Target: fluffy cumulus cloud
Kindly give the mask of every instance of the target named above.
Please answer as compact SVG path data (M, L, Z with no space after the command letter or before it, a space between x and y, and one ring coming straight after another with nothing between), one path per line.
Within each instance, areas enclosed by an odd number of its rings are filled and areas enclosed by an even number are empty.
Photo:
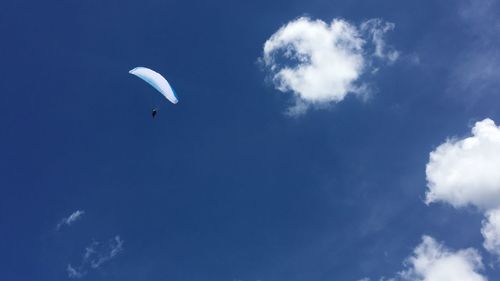
M486 210L500 206L500 130L490 118L476 123L472 130L472 136L462 139L451 139L442 144L430 154L430 159L426 169L428 188L426 199L428 203L439 201L445 202L457 207L472 205L481 209Z
M430 154L430 159L426 169L428 188L426 199L427 203L439 201L450 204L455 207L474 206L486 213L481 232L484 238L484 248L492 253L500 256L500 128L490 118L476 123L472 130L472 135L463 139L451 139L442 144Z
M484 242L483 244L484 248L490 252L500 256L500 209L495 209L487 212L486 217L487 218L483 221L483 225L481 231L484 238Z
M448 249L430 236L423 236L421 244L416 247L412 255L405 262L405 268L393 278L381 278L380 281L487 281L487 278L480 273L484 267L480 256L477 250L471 248L455 251ZM365 278L359 281L369 280Z
M449 250L429 236L424 236L420 245L415 248L413 256L407 259L406 264L407 268L399 273L398 279L402 280L413 281L485 281L488 279L479 273L483 268L481 257L477 251L471 248L457 251Z
M394 25L378 19L366 21L359 27L344 20L336 19L329 24L323 21L302 17L290 22L282 27L265 42L264 47L263 62L270 72L275 86L279 91L293 93L295 97L295 104L288 113L295 114L303 113L312 105L321 105L340 102L349 94L365 94L369 91L367 85L361 81L362 75L372 68L372 59L394 62L398 56L398 52L386 46L384 39L385 33L393 29ZM368 43L372 46L373 51L369 50Z
M430 153L430 158L426 168L427 184L428 188L426 198L428 204L435 202L443 202L458 208L468 206L473 206L485 213L481 231L484 238L483 246L489 252L500 256L500 129L491 118L474 123L471 135L463 138L453 138L447 140ZM416 247L412 255L404 262L405 268L392 278L383 278L379 281L488 281L482 272L484 268L481 257L478 251L472 248L455 251L447 248L429 236L424 236L420 245Z

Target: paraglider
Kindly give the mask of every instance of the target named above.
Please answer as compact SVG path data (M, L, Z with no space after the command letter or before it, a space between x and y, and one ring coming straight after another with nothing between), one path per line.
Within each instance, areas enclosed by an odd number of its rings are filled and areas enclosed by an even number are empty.
M140 78L149 84L162 94L169 101L174 104L178 104L178 99L173 89L166 79L160 74L148 68L144 67L137 67L129 71L129 73L136 76ZM157 115L157 110L155 107L152 111L152 116L153 118Z

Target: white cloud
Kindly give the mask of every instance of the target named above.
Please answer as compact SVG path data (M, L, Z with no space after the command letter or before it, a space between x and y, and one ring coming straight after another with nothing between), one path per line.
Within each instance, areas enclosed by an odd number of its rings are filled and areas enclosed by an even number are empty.
M375 47L374 56L375 56L381 59L386 59L390 62L395 62L399 56L399 52L395 50L391 47L387 47L384 38L386 32L392 31L395 27L395 23L385 22L380 19L371 19L361 24L361 30L370 34L372 41Z
M387 53L383 35L388 31L394 28L394 25L377 19L364 22L360 28L344 20L334 19L329 25L323 21L301 17L283 26L266 41L264 47L263 62L269 70L276 89L282 92L292 92L295 97L295 106L290 109L288 113L295 114L303 113L312 105L316 106L340 102L349 94L367 94L369 91L367 87L359 78L371 67L371 58L376 57L384 60L393 61L397 59L397 52L393 50ZM365 49L366 41L365 37L369 37L375 46L374 54L368 54Z
M62 226L66 225L67 226L73 225L72 224L82 218L85 213L86 212L82 210L78 210L74 212L69 216L64 218L57 224L56 229L59 230Z
M68 264L67 268L68 278L82 278L87 274L89 270L94 269L94 270L100 268L104 264L113 259L123 251L123 246L124 242L118 235L111 239L106 245L102 246L102 244L94 240L90 245L86 247L80 265L74 268L71 264Z
M426 169L428 188L426 199L426 203L439 202L445 202L457 208L467 206L474 206L485 212L486 218L483 222L481 232L484 238L483 247L493 254L500 256L500 127L496 126L493 120L487 119L476 123L472 130L472 136L461 139L451 139L442 144L430 154L430 159Z
M485 249L494 254L500 256L500 209L494 209L486 213L486 218L483 222L483 226L482 227L481 232L484 238L484 242L483 245Z
M500 130L490 118L476 123L472 130L472 136L462 139L451 139L442 144L430 154L430 159L426 169L428 188L426 199L427 203L440 201L448 203L456 207L462 207L468 205L472 205L484 210L500 206Z
M407 258L404 263L404 269L398 273L394 278L380 278L379 281L487 281L486 277L480 273L484 268L481 257L477 250L471 248L455 251L448 249L430 236L422 236L422 242L413 250L413 255ZM358 281L369 281L369 278L365 278Z
M399 273L397 277L389 280L422 281L485 281L488 279L479 273L483 269L482 258L476 250L471 248L455 251L446 248L431 237L427 236L423 236L422 243L415 248L413 255L406 260L405 265L405 269Z

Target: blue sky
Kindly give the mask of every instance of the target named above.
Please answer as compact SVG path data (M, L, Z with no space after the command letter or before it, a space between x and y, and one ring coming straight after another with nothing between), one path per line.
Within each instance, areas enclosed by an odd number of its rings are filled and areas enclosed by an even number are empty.
M231 281L436 280L431 275L443 268L471 266L462 276L463 280L498 280L499 233L494 232L500 183L496 176L500 148L496 136L497 125L478 121L488 118L500 124L498 87L500 86L500 6L496 1L11 1L0 4L0 280L203 280ZM325 33L332 21L341 19L356 31L347 35L365 41L353 57L363 58L363 70L348 82L345 91L337 91L337 100L308 99L326 88L317 88L316 80L305 89L277 89L275 71L263 62L264 46L283 26L302 20L323 22ZM135 66L146 66L164 74L178 93L180 104L172 105L145 83L127 73ZM375 44L361 25L371 18L395 25L383 35L386 50L397 51L397 60L374 57ZM285 62L296 69L313 62L311 54L332 55L330 48L317 50L317 43L307 50L305 63L293 59ZM413 266L412 262L426 257L424 249L432 249L439 254L423 271ZM321 64L313 77L323 77L320 86L338 82L322 71L333 63ZM298 102L306 105L306 111L291 115L286 112ZM474 149L461 144L465 138L473 136ZM276 48L280 67L285 44ZM149 116L152 106L160 108L154 120ZM299 34L309 40L310 28ZM82 276L71 275L68 264ZM353 85L365 85L364 91L356 90Z

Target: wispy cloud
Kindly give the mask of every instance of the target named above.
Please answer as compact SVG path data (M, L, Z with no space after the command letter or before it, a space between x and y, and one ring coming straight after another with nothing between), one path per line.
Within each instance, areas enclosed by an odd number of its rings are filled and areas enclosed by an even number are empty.
M82 210L78 210L74 212L69 216L64 218L57 224L56 229L56 230L60 230L63 226L69 226L73 224L75 222L81 219L85 213L86 212Z
M302 17L288 23L282 27L267 40L264 45L263 56L261 60L269 72L276 89L282 92L291 92L294 96L294 105L288 110L288 114L297 115L305 113L311 106L318 107L342 101L348 94L367 95L371 90L361 78L364 73L377 73L376 62L387 62L391 63L398 59L399 53L385 43L385 34L394 29L395 25L379 19L372 19L362 23L360 27L341 19L335 19L329 24L321 20L313 20L306 17Z
M67 273L69 278L81 278L87 273L80 270L75 269L71 264L68 264L67 267Z
M368 33L371 38L372 42L375 47L373 54L374 56L388 61L392 63L396 61L399 57L399 52L392 47L387 45L384 38L386 33L395 29L395 23L386 22L381 19L371 19L366 21L361 24L361 31Z
M463 29L464 42L465 46L459 54L455 61L450 68L452 69L449 81L449 92L454 94L459 93L470 100L474 101L482 96L492 94L497 94L497 90L500 85L500 50L498 46L500 43L500 19L498 15L500 8L499 2L492 0L463 0L459 2L457 20L457 24Z
M112 259L122 252L123 250L123 240L119 237L121 236L115 236L113 240L110 242L109 247L109 251L104 253L104 254L99 255L96 259L90 260L90 264L92 268L98 268L103 264Z
M68 263L67 269L67 273L69 278L77 279L85 276L91 270L95 270L100 268L104 264L115 258L117 256L123 251L123 246L124 242L121 237L117 235L111 239L108 243L102 244L96 241L91 242L86 248L82 256L82 260L78 266L74 266Z

